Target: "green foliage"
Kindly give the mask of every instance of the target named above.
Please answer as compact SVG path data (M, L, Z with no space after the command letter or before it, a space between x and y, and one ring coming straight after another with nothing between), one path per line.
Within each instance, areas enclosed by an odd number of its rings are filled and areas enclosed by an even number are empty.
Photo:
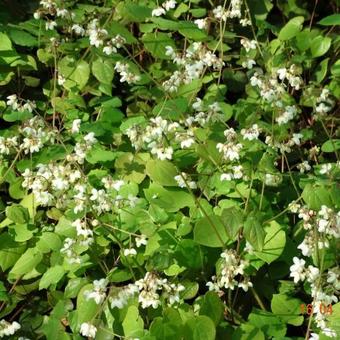
M135 0L25 1L0 1L0 338L78 340L84 339L203 340L327 339L340 337L339 270L340 145L338 105L340 97L340 79L339 0L321 1L293 0L163 1Z

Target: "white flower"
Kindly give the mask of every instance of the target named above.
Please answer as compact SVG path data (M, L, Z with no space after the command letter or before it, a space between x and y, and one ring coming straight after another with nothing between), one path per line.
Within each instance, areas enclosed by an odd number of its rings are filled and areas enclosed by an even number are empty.
M229 181L233 179L233 174L229 173L223 173L222 175L221 173L220 180L223 181Z
M218 282L214 282L208 281L210 282L207 282L206 286L208 286L209 290L210 291L214 291L218 293L220 292L220 288L218 284L216 283Z
M112 187L117 191L121 190L119 189L126 183L122 180L117 180L113 182Z
M99 46L103 45L104 41L108 34L107 30L94 27L89 30L89 35L90 45L92 45L98 48Z
M197 19L193 22L198 26L199 29L207 29L208 27L208 22L207 18L203 18L205 19Z
M305 266L304 268L305 262L305 261L296 257L294 257L293 260L294 264L290 267L290 276L293 277L295 283L297 283L300 281L304 281L306 277Z
M196 141L192 138L187 138L189 139L186 139L182 141L181 142L181 147L182 149L186 148L190 148L195 142Z
M240 23L243 27L250 26L251 26L251 20L246 18L242 18L244 19L240 19Z
M72 124L71 133L74 134L79 133L81 123L81 119L77 119L73 120Z
M252 69L255 64L256 66L256 62L252 59L247 59L246 61L242 62L242 67L250 69Z
M167 0L167 1L162 4L162 6L166 9L164 10L169 11L170 9L174 9L176 5L176 1L174 0Z
M319 335L315 333L311 333L309 339L310 340L319 340Z
M277 186L281 181L281 177L278 175L269 174L265 174L265 185L270 186Z
M85 34L85 29L81 26L77 24L74 24L71 28L71 30L75 32L75 34L82 36L86 35Z
M245 281L239 283L238 286L241 288L246 292L248 291L249 287L253 287L253 286L252 282L248 279L243 280Z
M318 268L311 265L309 265L306 273L308 282L314 283L319 277L320 276L320 272Z
M58 74L58 78L57 79L58 85L62 86L65 82L67 80L60 74Z
M17 110L18 106L19 106L18 99L17 95L15 94L7 96L7 100L6 104L9 106L11 106L13 110Z
M88 133L88 134L84 136L84 140L87 144L91 145L95 143L96 143L97 139L96 141L95 134L92 132Z
M287 73L287 69L285 68L281 68L277 70L277 73L280 80L284 80L286 77Z
M245 38L246 39L241 39L240 41L241 45L245 48L246 52L248 52L253 49L256 49L257 44L256 40L249 40Z
M164 8L160 7L157 8L153 10L152 11L152 16L161 16L165 14L166 12Z
M117 51L117 49L115 47L111 45L108 45L103 48L103 53L105 53L107 55L111 55L112 53L116 53Z
M145 235L141 235L140 237L136 237L135 240L137 248L138 248L143 245L147 245L147 239Z
M157 155L158 159L163 160L169 159L170 160L172 159L173 149L172 147L169 147L165 148L156 148L155 150L151 150L151 153L153 153Z
M330 172L332 168L332 164L330 163L325 163L327 164L322 164L321 168L319 172L321 173L319 174L329 174L329 172Z
M7 336L13 335L15 332L21 328L21 325L17 322L15 321L11 323L6 321L7 320L1 320L0 323L0 338Z
M309 165L308 161L303 161L303 162L297 165L297 167L300 171L300 173L304 173L311 170L311 166Z
M93 325L89 323L85 322L86 323L82 323L80 329L80 334L86 337L88 337L95 338L97 330L97 328Z
M124 252L124 256L133 256L137 255L137 251L133 248L129 248L131 249L125 249Z
M57 17L65 18L68 14L68 10L66 9L61 9L57 8L56 13Z
M93 283L93 290L89 291L90 290L86 290L84 293L86 300L93 299L98 305L102 303L105 300L106 296L106 289L107 283L108 283L106 279L102 279L98 280L94 280Z
M216 19L221 19L222 21L226 21L228 14L226 10L220 5L219 6L213 9L213 15L214 15Z
M58 24L54 21L47 21L45 24L46 31L47 30L53 30L57 25Z
M176 54L172 46L166 46L165 48L166 50L165 55L171 57L171 58L175 58L176 56Z
M257 124L253 124L251 128L247 129L242 129L241 131L241 135L242 135L244 139L252 141L253 140L258 139L260 132L260 130Z

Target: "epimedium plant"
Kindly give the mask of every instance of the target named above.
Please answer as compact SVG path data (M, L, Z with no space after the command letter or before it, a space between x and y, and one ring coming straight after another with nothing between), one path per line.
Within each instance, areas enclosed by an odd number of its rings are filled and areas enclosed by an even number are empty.
M339 2L250 0L210 1L117 1L113 0L73 1L44 0L1 5L0 34L0 160L1 210L0 239L0 338L19 339L191 339L326 339L340 337L340 278L339 257L340 219L338 102L340 97L339 28L340 23Z

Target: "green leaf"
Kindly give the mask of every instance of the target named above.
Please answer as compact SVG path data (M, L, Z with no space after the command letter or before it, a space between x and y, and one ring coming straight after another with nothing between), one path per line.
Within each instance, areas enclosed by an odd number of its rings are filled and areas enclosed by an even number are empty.
M155 106L152 112L155 115L160 115L167 118L175 120L180 119L184 113L188 110L188 102L189 101L184 98L178 98L174 99L170 99L164 102L162 102Z
M283 41L289 40L293 38L297 35L297 33L301 31L303 25L304 19L304 17L300 16L296 17L292 18L294 19L289 20L287 24L283 27L279 33L278 38Z
M9 277L17 278L24 275L28 273L32 270L41 262L42 258L42 254L37 249L33 248L28 248L25 253L21 255L21 256L15 264L14 266L9 273Z
M252 313L248 316L249 323L258 328L262 330L269 337L281 338L285 336L287 329L286 325L282 321L279 317L267 311L259 310L253 308Z
M142 36L142 40L146 49L155 57L161 59L170 59L170 57L165 55L166 51L166 46L170 46L174 48L175 49L176 48L174 43L167 33L155 32L151 33L147 33Z
M46 289L51 285L57 284L65 274L65 271L63 267L59 265L57 265L48 269L44 274L40 280L39 285L39 290Z
M147 174L154 182L164 186L178 186L177 181L173 178L177 175L177 171L175 166L170 162L166 160L158 160L150 159L146 164L146 172Z
M122 321L122 326L124 331L124 335L127 337L138 337L144 334L143 333L144 324L143 320L139 314L139 309L135 306L130 306L127 311L126 315L123 322Z
M37 229L32 225L29 225L25 223L26 224L18 224L10 226L9 227L9 232L14 234L14 237L15 241L20 242L24 242L32 238L34 233Z
M108 32L112 34L113 35L119 35L123 37L126 41L126 43L131 44L137 42L137 40L130 32L127 28L116 21L112 21L108 24L107 28Z
M121 16L132 21L139 22L144 22L146 18L151 17L151 13L152 11L150 8L143 6L138 5L133 3L129 1L125 1L120 3L122 5L118 8Z
M100 309L102 305L97 305L94 299L86 299L85 295L83 294L87 291L91 291L93 288L93 284L88 284L84 286L83 286L79 292L77 298L77 304L76 302L77 310L76 308L77 314L77 325L80 329L80 325L84 322L91 322L91 321L96 315Z
M146 176L145 169L145 165L147 161L150 157L150 155L146 153L141 153L133 154L127 152L116 159L115 163L115 167L118 174L122 176L124 180L132 181L138 184L142 182Z
M331 15L326 17L319 21L318 24L325 26L327 26L340 25L340 14L333 14Z
M336 303L337 304L332 305L332 312L327 315L327 327L328 327L336 332L337 335L340 334L340 302ZM320 336L320 340L328 340L331 338L325 335L321 333Z
M69 56L66 56L59 62L58 67L60 73L66 80L64 84L64 87L70 90L74 87L78 87L79 90L83 89L83 87L87 84L90 74L90 68L88 64L85 60L81 60L78 62L73 58Z
M325 187L313 185L311 184L307 184L304 189L302 193L302 196L308 207L310 209L317 211L319 211L322 205L327 205L325 206L331 207L332 205L332 199L331 199L329 190Z
M193 282L185 280L183 281L180 282L182 283L185 288L183 292L181 292L181 296L184 300L189 299L193 299L197 294L199 289L199 285L197 282Z
M47 253L51 251L51 250L58 251L60 250L62 243L60 238L56 233L52 232L44 232L39 238L39 239L36 244L37 249L42 253Z
M176 94L179 97L184 97L190 99L191 96L196 95L197 92L201 89L202 85L202 80L198 79L194 79L191 83L182 85L179 88Z
M202 255L200 247L196 242L191 239L182 239L177 245L175 249L175 253L174 253L179 266L183 266L189 268L198 269L202 267L203 266L203 262Z
M226 226L226 231L228 235L228 236L231 240L235 240L237 236L239 230L243 225L243 214L240 208L239 208L235 206L223 210L222 213L221 218L223 222Z
M201 315L205 315L212 319L214 323L216 327L220 322L223 317L224 306L221 300L215 292L207 292L204 296L202 302L200 306L199 314Z
M322 151L328 153L334 152L335 151L339 149L340 149L340 139L331 139L333 140L329 140L324 143L323 144L321 148Z
M29 214L28 209L20 205L13 205L6 208L6 216L15 223L22 224L23 224L29 221Z
M106 60L104 60L101 58L97 58L92 64L92 72L93 74L100 83L111 85L113 79L114 73L114 69L110 61Z
M284 322L296 326L300 326L303 322L304 318L301 314L300 306L302 302L301 300L297 299L285 294L274 294L271 303L271 308L273 313L280 318Z
M8 36L4 33L1 33L0 31L0 51L9 51L13 50L13 49L11 41Z
M38 41L37 38L36 38L30 34L22 30L15 29L11 29L9 32L9 35L13 42L17 45L31 47L37 46L38 45Z
M319 57L325 54L329 49L330 48L332 39L328 37L318 36L312 40L311 47L310 46L312 56L315 57Z
M315 73L316 79L318 83L321 83L325 77L327 73L328 67L329 58L326 58L318 65Z
M211 215L200 219L196 222L194 229L194 240L198 243L210 247L222 247L228 242L229 238L227 234L226 229L220 216L215 215Z
M332 65L331 70L332 75L339 77L340 75L340 60L338 60Z
M197 316L189 318L186 322L185 327L184 325L185 335L185 339L188 340L215 340L216 333L215 326L213 322L210 318L206 316L200 315L201 316Z
M70 278L65 288L65 298L76 298L81 288L88 283L88 280L85 278L80 278L76 277L78 278Z
M107 150L101 146L95 146L87 153L86 158L86 159L89 163L94 164L103 162L107 162L115 160L116 156L116 152Z
M191 195L183 189L171 188L166 189L159 185L154 183L151 183L148 189L144 189L145 196L150 203L155 204L169 212L175 212L185 207L192 206L194 205L194 200Z
M248 216L248 217L244 224L244 235L246 239L256 250L260 251L263 249L265 238L265 232L262 226L256 217L252 216Z
M32 113L26 110L22 111L6 111L3 116L3 119L8 122L23 121L24 121L32 117L33 116Z
M264 228L265 233L265 237L263 247L261 251L254 251L254 254L259 258L269 264L277 259L282 253L284 249L286 241L286 235L284 231L278 223L272 220L269 225Z
M0 266L2 270L3 271L7 271L6 270L14 265L26 249L26 246L18 243L14 241L14 237L8 233L4 233L0 235Z
M181 22L181 25L179 31L185 38L194 40L195 41L202 41L207 39L207 34L205 31L198 28L197 25L191 22Z

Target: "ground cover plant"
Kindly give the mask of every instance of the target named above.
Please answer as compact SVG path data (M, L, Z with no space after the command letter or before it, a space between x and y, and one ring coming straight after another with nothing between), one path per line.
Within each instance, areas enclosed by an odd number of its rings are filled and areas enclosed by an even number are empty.
M0 7L0 339L96 339L185 340L340 339L340 281L339 250L340 246L339 129L340 69L339 0L231 0L219 1L205 0L165 1L143 0L17 1L2 0Z

